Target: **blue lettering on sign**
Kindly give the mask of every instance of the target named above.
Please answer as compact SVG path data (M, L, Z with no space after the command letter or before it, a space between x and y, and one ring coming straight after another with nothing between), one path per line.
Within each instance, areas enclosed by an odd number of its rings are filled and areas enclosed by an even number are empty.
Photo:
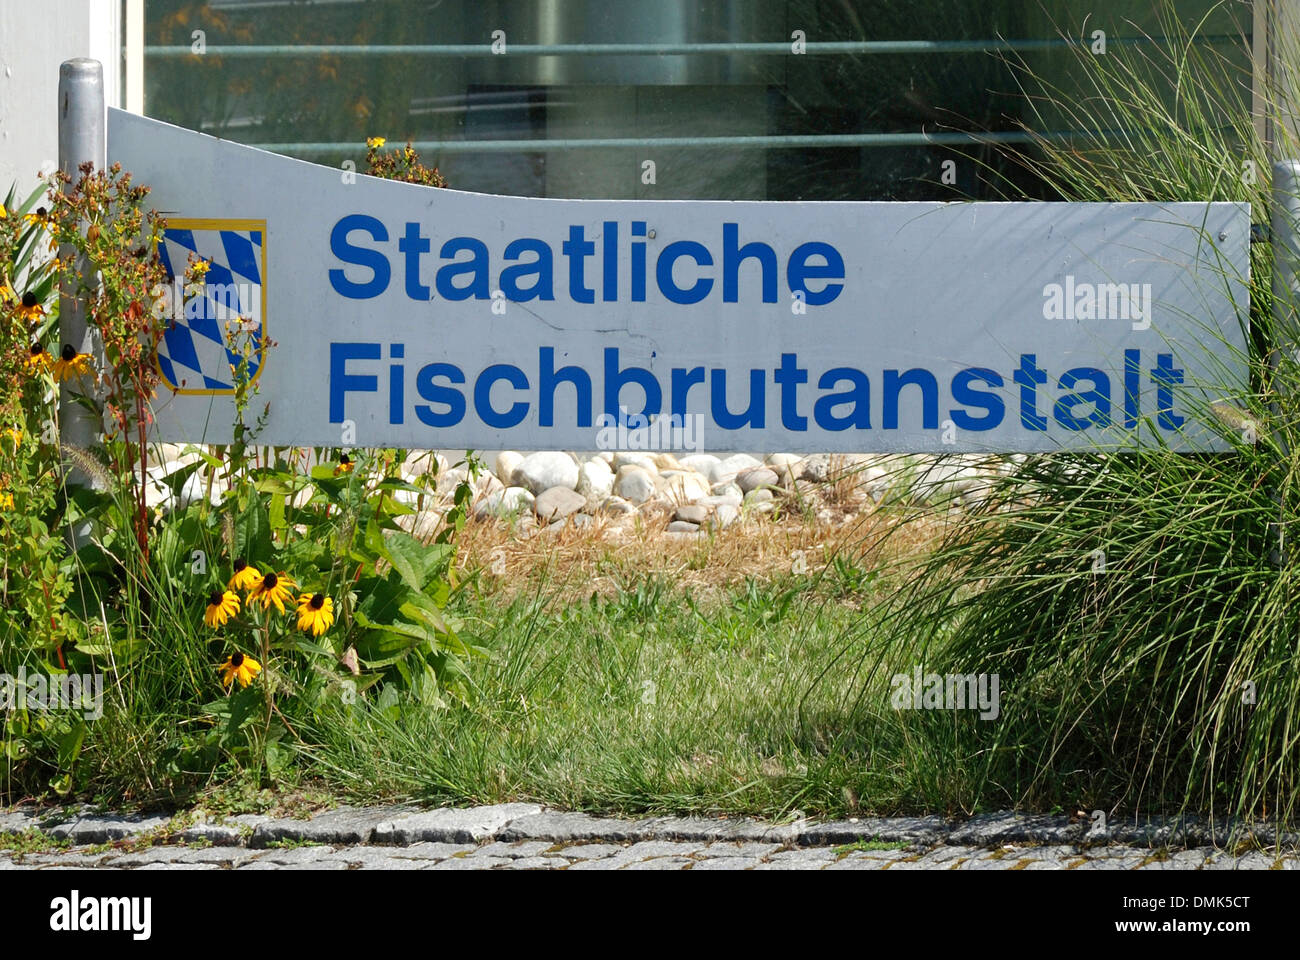
M924 368L880 370L878 395L873 397L873 379L864 371L847 365L823 371L815 380L818 396L800 398L800 387L810 384L810 371L800 365L797 353L782 353L773 369L670 368L667 387L653 370L624 359L617 347L605 347L596 370L576 363L561 365L553 345L538 347L535 380L516 364L492 363L472 377L472 392L465 393L471 379L461 366L445 361L425 363L414 373L414 418L432 429L460 425L470 413L488 427L505 430L523 426L536 405L536 427L557 427L557 397L567 401L565 419L580 428L590 428L598 396L605 424L645 423L663 412L666 398L672 415L681 418L692 407L707 410L713 426L726 431L763 430L767 427L769 374L782 429L798 433L809 431L810 420L822 432L870 431L873 399L880 400L882 430L896 431L904 420L931 431L939 426L941 391L939 376ZM1049 429L1048 415L1065 430L1080 431L1113 426L1111 374L1096 366L1073 367L1052 381L1033 354L1022 354L1012 376L982 366L958 370L947 383L948 416L960 431L986 432L1001 426L1008 406L998 391L1010 384L1019 390L1020 427L1036 433ZM388 344L387 377L381 379L383 346L380 342L334 342L329 345L329 421L341 424L359 404L373 417L375 403L386 404L389 424L405 424L407 388L406 344ZM1156 393L1156 421L1160 429L1172 433L1182 428L1186 418L1175 412L1175 389L1186 376L1171 353L1156 353L1154 366L1143 371L1141 350L1125 349L1122 358L1124 429L1135 430L1141 421L1142 374ZM387 398L378 396L382 379L387 381ZM691 389L700 387L695 404L688 403Z
M369 282L357 283L349 280L344 270L336 268L329 270L329 281L339 295L353 299L366 299L378 296L387 289L391 275L388 260L380 251L352 245L348 236L354 231L367 231L374 241L388 241L388 233L382 222L373 217L359 214L353 214L341 218L331 231L330 244L331 253L342 262L370 268L372 274Z
M722 222L720 243L693 238L675 239L665 244L648 264L646 221L629 221L624 244L620 221L602 221L599 245L583 224L568 225L564 238L518 237L505 244L501 264L494 264L486 241L469 235L447 238L438 249L439 264L428 265L434 245L418 221L409 221L393 232L405 296L414 301L428 301L434 294L449 301L488 300L498 288L508 301L554 300L557 260L569 302L589 306L600 303L617 303L623 295L619 282L623 258L629 261L628 291L632 303L647 302L650 275L661 297L670 304L693 305L720 293L722 302L778 303L779 255L775 246L760 239L743 240L737 222ZM329 269L330 283L338 293L353 300L378 297L388 291L393 268L385 247L391 244L389 227L373 216L352 213L341 218L330 232L330 251L344 266ZM839 250L829 242L809 241L796 246L786 258L784 274L789 291L811 307L835 302L843 290L847 267ZM369 277L350 279L345 266L367 268ZM362 243L354 234L368 234L369 243ZM432 290L423 278L433 276Z

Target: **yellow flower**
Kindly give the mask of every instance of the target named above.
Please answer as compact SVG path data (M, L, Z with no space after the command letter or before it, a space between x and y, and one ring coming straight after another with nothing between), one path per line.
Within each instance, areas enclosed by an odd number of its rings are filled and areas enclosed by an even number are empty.
M371 138L367 138L366 143L369 148L376 149L382 148L386 144L386 139L382 137L373 137Z
M91 371L91 358L89 354L77 353L70 344L65 344L62 349L60 359L53 363L53 374L56 381L60 382L64 380L83 376Z
M8 215L3 203L0 203L0 220L5 219L9 216Z
M12 510L14 506L14 499L12 494L8 492L0 492L0 509L8 510Z
M332 598L320 593L300 595L297 602L298 612L298 629L305 631L310 630L317 637L324 633L334 622Z
M209 271L211 264L207 261L200 259L190 264L189 270L192 275L199 278L204 278Z
M25 362L25 366L30 373L50 372L53 362L49 353L45 351L44 346L38 342L31 345L28 357Z
M223 591L214 591L209 596L204 618L207 625L211 627L218 627L224 625L239 609L239 600L237 594L229 590Z
M23 430L14 427L4 428L3 435L11 440L15 450L21 445L23 434Z
M337 476L343 473L349 473L353 470L355 465L347 454L341 454L339 463L335 468L334 475Z
M293 580L285 573L269 572L259 579L249 595L250 604L260 601L264 609L269 609L273 603L280 613L285 613L284 601L292 598L290 591L294 585Z
M260 575L256 569L248 565L243 558L236 558L233 563L234 573L228 584L228 589L250 591L260 579Z
M256 678L263 668L256 660L237 651L229 656L227 660L218 668L222 671L222 683L224 687L229 688L233 680L238 680L242 687L247 687L252 680Z
M45 311L39 302L34 293L28 291L23 295L19 312L22 317L30 322L37 322L45 315Z
M23 217L26 222L43 226L48 227L51 223L47 208L43 206L38 206L35 212L27 214Z

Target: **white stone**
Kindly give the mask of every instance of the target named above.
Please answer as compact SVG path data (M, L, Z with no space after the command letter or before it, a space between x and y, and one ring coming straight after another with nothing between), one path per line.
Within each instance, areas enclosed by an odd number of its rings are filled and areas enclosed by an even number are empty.
M578 480L579 470L578 465L569 454L561 452L545 451L529 454L519 463L512 475L514 485L524 487L536 494L552 487L560 486L575 489Z
M714 483L711 488L711 494L714 496L720 496L742 498L744 493L737 484L732 481L727 481L719 483Z
M762 465L760 461L750 455L741 453L732 455L721 461L715 466L709 477L711 483L715 484L733 480L740 471L748 468Z
M729 503L723 503L717 505L714 509L712 518L715 526L719 528L725 528L738 520L741 514L739 506Z
M579 475L576 487L577 492L591 501L599 502L611 495L614 484L614 475L609 465L602 459L595 457L582 464L579 468Z
M705 479L692 472L679 472L666 479L662 492L664 496L676 504L689 503L710 495L710 489Z
M625 451L618 451L613 454L612 468L617 471L626 466L636 466L653 475L658 474L658 467L652 456L644 453Z
M682 468L696 471L706 478L710 476L712 470L720 463L720 459L716 456L708 454L693 454L679 459L679 463Z
M534 511L540 519L546 521L563 519L586 506L586 499L578 493L566 487L553 487L538 495L533 505Z
M705 506L715 507L726 505L739 507L744 499L738 490L733 494L717 495L712 495L705 497L699 499L698 504Z
M783 468L789 468L802 461L803 458L799 455L787 453L773 453L767 455L764 459L766 465L775 469L779 472Z
M637 512L637 507L620 497L615 496L611 496L604 501L601 508L604 512L617 516L624 516L633 514Z
M496 476L505 484L511 484L515 469L524 461L524 455L516 451L506 450L497 454L493 468Z
M616 486L618 496L634 504L643 504L655 496L656 488L654 478L643 469L633 467L621 471Z
M476 517L494 516L499 517L531 511L536 498L531 492L523 487L514 486L490 493L477 503L473 509Z

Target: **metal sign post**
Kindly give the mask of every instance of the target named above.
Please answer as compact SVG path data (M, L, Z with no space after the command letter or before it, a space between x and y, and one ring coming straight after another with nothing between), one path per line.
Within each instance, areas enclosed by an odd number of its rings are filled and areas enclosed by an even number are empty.
M63 62L60 68L58 95L59 122L58 127L59 169L72 179L66 190L77 182L80 165L90 161L98 171L107 167L106 109L102 65L96 60L79 58ZM79 353L98 354L93 342L93 332L87 321L86 302L66 282L60 288L59 311L59 350L66 343ZM93 413L74 401L70 394L69 383L61 383L59 405L60 443L86 450L96 445L103 428ZM80 469L69 465L66 475L68 485L93 486L93 479ZM93 268L88 258L80 256L76 265L79 276L90 279ZM89 532L88 527L72 530L70 536L74 544L82 543ZM73 250L66 245L58 251L61 259L73 255Z
M1273 163L1272 198L1270 236L1274 258L1272 288L1274 298L1272 342L1269 347L1268 365L1271 385L1275 388L1283 350L1291 351L1293 359L1300 336L1296 321L1297 297L1300 293L1300 160L1285 160ZM1278 528L1276 546L1272 558L1277 565L1285 564L1287 556L1285 536L1285 519L1280 488L1273 494L1278 502ZM1273 437L1284 457L1289 453L1283 432L1274 428ZM1281 412L1275 403L1272 412L1275 422Z

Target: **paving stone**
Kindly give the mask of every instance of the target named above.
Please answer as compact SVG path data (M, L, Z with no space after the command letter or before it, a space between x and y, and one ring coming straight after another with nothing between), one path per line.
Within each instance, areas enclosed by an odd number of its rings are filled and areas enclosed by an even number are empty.
M222 869L221 865L215 863L183 862L153 862L141 866L136 869L141 870L218 870Z
M819 870L828 866L829 861L822 859L788 859L784 860L774 860L762 863L752 869L756 871L775 870Z
M978 870L994 870L1005 871L1017 865L1018 859L1007 857L999 858L991 856L984 856L974 855L959 863L952 868L963 871Z
M680 870L692 865L696 862L686 857L676 856L666 856L632 862L622 869L629 870Z
M1133 856L1121 857L1116 856L1088 860L1071 869L1067 863L1067 869L1086 870L1131 870L1139 866L1145 858Z
M708 857L729 857L764 858L781 849L782 844L738 841L719 841L708 844L701 852Z
M196 823L181 831L175 838L185 843L208 842L214 845L239 845L245 843L262 824L271 822L271 818L260 815L238 815L223 819L221 823L211 822Z
M907 818L869 818L812 825L800 831L799 842L810 845L842 845L862 841L877 840L885 842L918 843L933 843L942 841L951 832L948 823L940 816Z
M21 866L36 866L52 864L63 864L71 862L78 862L98 864L108 859L106 854L96 854L92 855L80 854L74 851L60 851L56 852L21 854L17 861Z
M851 858L847 857L829 864L824 869L831 870L874 870L878 871L884 869L886 861L866 858Z
M759 866L764 862L756 857L734 856L719 856L715 855L710 858L696 861L691 870L748 870Z
M426 869L433 870L462 870L489 869L493 867L506 865L512 862L510 859L494 857L477 858L470 856L458 858L451 858L434 863Z
M910 851L899 849L890 849L886 850L857 850L849 851L843 859L869 859L883 862L900 860L915 855Z
M1042 846L1030 846L1019 848L1022 854L1039 859L1068 858L1081 856L1078 846L1071 845L1044 845Z
M455 843L476 842L493 838L513 840L520 839L546 839L541 837L497 837L498 833L511 821L536 815L541 812L541 806L533 804L501 804L467 809L443 808L431 811L407 813L401 816L387 818L378 824L374 831L374 842L403 845L424 841Z
M1054 870L1059 871L1065 869L1066 865L1061 860L1051 859L1036 859L1026 865L1023 869L1029 871Z
M616 856L597 859L591 859L575 862L569 867L569 871L600 870L619 870L633 862L626 857Z
M582 813L547 811L521 817L511 821L499 831L496 838L503 841L513 841L527 839L548 840L559 843L575 843L585 841L633 841L651 838L655 821L630 821L595 817Z
M194 847L163 845L136 852L110 857L109 862L114 866L144 865L163 862L180 863L198 863L231 864L244 862L261 854L244 848L222 847Z
M484 855L514 858L534 858L555 845L547 841L518 841L511 843L496 841L478 849L475 855Z
M502 869L515 869L519 870L534 869L563 869L569 866L569 861L556 857L541 857L535 856L510 859Z
M462 854L472 853L477 847L473 844L458 844L435 842L419 842L408 846L389 848L391 856L403 858L425 860L439 860Z
M1256 851L1252 851L1236 859L1233 869L1240 870L1271 870L1278 858L1273 855Z
M420 858L411 858L400 855L406 848L396 848L391 846L357 845L336 849L321 858L323 860L344 862L354 868L371 869L390 869L399 870L422 869L428 866L429 860Z
M619 844L595 843L577 844L565 846L554 852L555 856L571 859L585 860L596 859L614 856L622 853L629 848Z
M0 834L21 833L36 827L36 818L32 810L23 808L0 813Z
M837 859L837 855L831 847L802 847L793 849L775 851L770 856L771 861L787 861L791 860L802 861L828 861Z
M257 860L238 866L236 870L321 870L344 871L350 869L346 862L335 860L322 860L298 863L284 864L261 860Z
M48 835L58 839L68 839L77 844L101 844L137 836L166 827L171 821L171 817L155 816L148 817L91 815L78 815L67 821L43 829Z
M1082 838L1091 822L1071 823L1067 817L1057 816L1019 814L1009 811L974 816L964 823L953 827L948 837L950 843L972 846L998 846L1016 842L1060 843Z
M309 863L326 859L334 852L334 847L327 845L305 846L285 848L271 848L259 857L260 861L284 865Z
M639 860L651 857L678 856L686 857L703 852L701 846L695 843L668 841L641 841L625 849L624 854L632 859Z
M931 849L920 857L920 862L926 864L941 864L964 858L968 859L982 852L979 848L968 846L940 846Z
M267 821L256 826L248 845L254 847L265 847L276 841L306 841L330 844L349 844L370 843L378 825L391 822L395 816L407 814L413 808L399 808L389 807L367 808L339 807L316 815L307 820L285 819Z

